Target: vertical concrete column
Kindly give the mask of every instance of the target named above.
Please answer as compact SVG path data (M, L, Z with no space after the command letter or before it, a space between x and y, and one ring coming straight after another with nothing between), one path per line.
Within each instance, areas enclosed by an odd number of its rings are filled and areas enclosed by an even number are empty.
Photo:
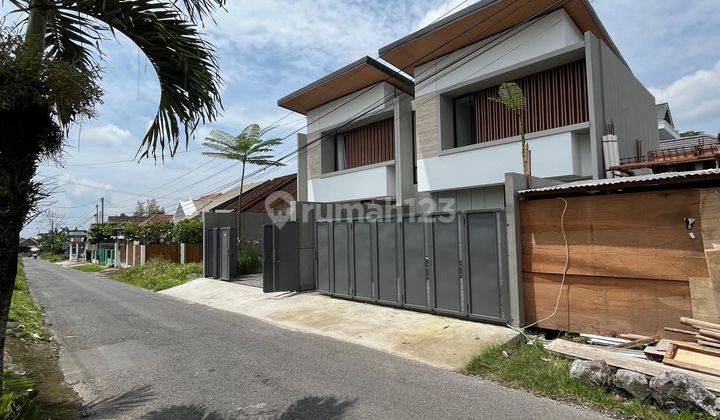
M185 243L181 243L180 246L180 264L185 264L186 258L186 254L185 256L186 250L186 245Z
M585 52L588 98L589 120L590 120L591 164L593 179L599 179L605 177L602 149L602 137L604 134L605 116L603 92L604 92L602 65L602 58L600 48L600 41L595 35L590 32L585 32Z
M405 201L414 197L413 185L413 167L415 157L413 153L413 119L411 99L409 96L403 94L394 99L394 115L395 181L396 205L402 206Z
M146 245L140 245L140 265L144 265L146 260Z
M119 261L118 257L119 251L119 239L115 239L114 245L113 260L113 265L114 267L118 267L119 266L118 261Z
M523 285L521 249L520 212L520 203L517 191L525 189L527 185L526 177L524 175L515 173L505 173L505 207L508 272L508 292L510 300L510 324L516 326L524 325L524 308Z
M298 156L297 173L297 201L306 202L308 199L307 183L308 179L308 166L307 143L307 135L299 132L297 135Z

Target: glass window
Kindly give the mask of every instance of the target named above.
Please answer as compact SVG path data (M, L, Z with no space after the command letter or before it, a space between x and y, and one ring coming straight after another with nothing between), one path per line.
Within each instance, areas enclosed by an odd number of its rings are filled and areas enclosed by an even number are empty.
M346 169L347 165L346 161L345 144L345 134L340 134L335 137L335 169L337 171Z
M475 143L475 124L474 101L474 95L468 95L454 99L453 103L454 123L455 147L460 147L469 145Z

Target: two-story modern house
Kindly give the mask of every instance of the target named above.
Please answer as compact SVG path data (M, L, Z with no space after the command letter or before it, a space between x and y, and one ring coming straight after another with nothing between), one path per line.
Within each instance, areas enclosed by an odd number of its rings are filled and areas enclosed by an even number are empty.
M619 160L658 148L658 128L654 97L633 74L587 0L483 0L379 49L380 58L400 71L366 57L279 100L279 105L307 116L307 135L298 136L298 201L330 203L379 201L396 204L409 214L428 209L422 203L435 203L430 210L463 212L457 225L440 225L431 217L430 228L403 222L403 227L352 225L336 225L318 230L317 285L335 294L432 311L518 324L522 318L522 283L519 254L518 215L512 208L518 184L508 185L507 173L523 173L518 117L495 101L501 83L516 82L525 96L524 125L530 151L532 176L556 182L605 178L607 169ZM358 255L369 255L364 272L352 272L367 261L357 262Z

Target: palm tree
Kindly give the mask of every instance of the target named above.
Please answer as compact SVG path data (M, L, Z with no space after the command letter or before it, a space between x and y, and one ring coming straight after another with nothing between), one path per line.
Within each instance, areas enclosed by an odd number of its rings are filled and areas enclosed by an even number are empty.
M515 82L508 82L500 85L498 89L498 98L488 98L503 105L518 117L519 130L521 138L521 152L523 172L526 177L527 182L529 187L531 182L530 163L530 152L525 138L524 119L524 112L526 108L526 101L520 87Z
M198 124L215 120L219 112L221 80L213 46L204 41L197 27L216 10L224 6L225 0L7 0L16 13L24 17L25 38L5 28L0 28L0 122L0 201L0 352L4 351L5 333L18 262L17 250L20 232L46 194L41 183L34 179L38 163L44 159L59 159L70 124L81 118L92 117L101 97L99 61L103 56L101 44L121 32L143 52L153 67L159 80L160 96L157 112L138 150L137 158L164 156L166 150L173 157L183 135L186 146ZM0 356L0 373L3 367Z
M276 166L284 166L284 164L274 158L271 150L282 142L282 138L262 139L273 127L263 129L257 124L249 124L237 137L218 130L213 130L202 144L210 150L202 154L217 158L240 161L242 165L240 190L237 201L238 225L238 240L240 240L241 230L240 226L241 202L243 194L245 172L247 164L263 167Z

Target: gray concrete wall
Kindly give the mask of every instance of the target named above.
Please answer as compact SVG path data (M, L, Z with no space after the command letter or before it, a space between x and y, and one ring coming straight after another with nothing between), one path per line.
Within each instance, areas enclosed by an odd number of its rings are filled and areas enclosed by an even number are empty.
M658 148L657 118L655 108L655 98L633 74L631 70L615 55L609 47L588 31L585 35L587 69L592 151L592 164L597 170L593 175L597 178L604 178L604 166L601 139L604 134L608 134L606 126L612 123L619 140L619 148L620 158L636 156L636 140L640 141L643 154Z

